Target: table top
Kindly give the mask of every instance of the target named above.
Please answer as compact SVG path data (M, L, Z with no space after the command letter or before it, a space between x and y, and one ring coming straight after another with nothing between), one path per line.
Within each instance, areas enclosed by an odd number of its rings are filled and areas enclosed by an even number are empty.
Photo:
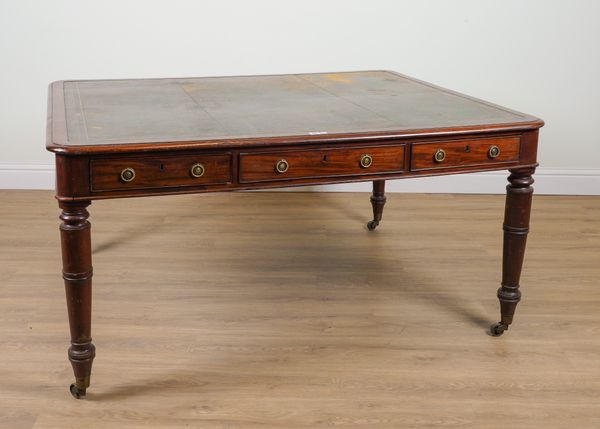
M300 140L311 141L358 138L368 136L396 136L481 130L538 128L544 124L537 118L498 106L389 71L362 71L356 72L227 77L62 81L52 83L50 88L48 138L48 150L65 152L121 145L135 146L139 148L187 143L193 146L207 146L211 144L255 145L257 139Z

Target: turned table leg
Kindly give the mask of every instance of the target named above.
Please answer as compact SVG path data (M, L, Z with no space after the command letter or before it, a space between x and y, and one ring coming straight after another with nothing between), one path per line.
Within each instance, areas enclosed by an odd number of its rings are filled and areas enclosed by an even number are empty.
M491 327L491 334L498 337L506 330L512 322L516 307L521 298L520 285L519 284L529 228L530 213L533 190L532 185L534 181L532 176L536 168L509 169L510 173L508 180L503 229L504 233L502 274L502 282L497 294L500 302L501 316L501 321Z
M377 180L373 182L373 192L370 198L373 210L373 220L369 221L367 225L369 230L374 230L379 224L382 218L383 208L385 204L386 200L385 193L385 180Z
M92 363L95 356L95 348L92 343L91 334L92 275L90 225L87 220L89 214L86 208L90 203L88 200L81 202L59 202L62 212L59 218L63 221L60 226L63 267L63 276L65 284L66 296L71 338L71 345L68 351L68 356L73 368L76 382L69 387L74 398L84 398L90 382Z

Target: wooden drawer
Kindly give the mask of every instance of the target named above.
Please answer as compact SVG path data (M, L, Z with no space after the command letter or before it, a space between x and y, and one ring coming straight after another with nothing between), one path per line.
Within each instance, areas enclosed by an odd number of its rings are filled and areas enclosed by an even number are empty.
M275 181L310 178L341 176L352 176L400 172L404 170L405 146L401 145L387 146L300 150L276 151L240 154L239 177L240 183ZM279 172L276 165L280 165Z
M222 184L231 183L231 153L211 155L197 155L191 154L177 155L128 157L108 159L95 159L90 161L91 183L91 191L109 191L129 189L140 189ZM130 180L131 172L127 173L126 169L132 169L134 177ZM194 172L198 177L193 176L192 169L196 165Z
M508 163L518 161L520 149L520 136L509 136L505 137L482 139L470 139L424 143L416 143L412 145L411 158L411 171L473 166ZM494 151L498 150L497 155Z

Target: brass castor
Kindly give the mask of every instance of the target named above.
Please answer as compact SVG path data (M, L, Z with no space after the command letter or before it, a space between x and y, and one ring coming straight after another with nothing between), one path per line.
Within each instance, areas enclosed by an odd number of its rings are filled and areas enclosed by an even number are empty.
M492 325L491 324L490 330L490 334L495 337L500 336L508 329L508 325L499 322Z
M71 384L70 387L70 391L73 397L77 399L85 399L86 395L86 389L84 388L82 389L76 386L76 384Z
M367 227L369 231L375 230L378 225L379 225L379 221L376 220L372 220L367 223Z

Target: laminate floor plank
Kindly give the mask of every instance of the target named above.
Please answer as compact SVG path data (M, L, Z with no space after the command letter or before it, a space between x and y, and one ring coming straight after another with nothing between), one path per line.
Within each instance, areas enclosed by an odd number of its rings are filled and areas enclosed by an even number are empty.
M58 209L50 191L0 191L0 429L96 428L352 428L599 428L600 418L600 197L534 196L530 235L522 279L523 298L510 331L498 339L485 334L489 324L500 318L497 297L501 265L503 196L389 194L382 222L375 232L365 230L372 211L367 193L252 192L177 196L93 202L91 208L94 279L93 339L98 350L87 400L74 401L66 389L74 377L67 359L68 328L60 268Z

